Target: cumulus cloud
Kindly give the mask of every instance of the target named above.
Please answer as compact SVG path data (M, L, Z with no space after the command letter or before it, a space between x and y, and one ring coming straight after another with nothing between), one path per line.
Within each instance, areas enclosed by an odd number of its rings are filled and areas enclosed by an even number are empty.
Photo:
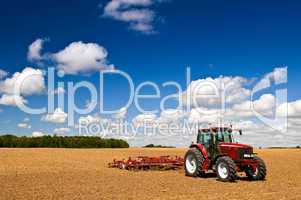
M53 132L54 132L54 134L60 135L64 135L70 132L70 128L55 128Z
M140 114L134 117L132 121L132 123L136 126L143 126L145 124L155 124L157 118L155 114L147 113L143 114Z
M198 107L192 108L188 115L188 121L192 123L211 123L216 124L220 123L225 122L237 121L237 119L245 119L252 118L256 117L256 113L266 117L272 117L275 113L276 106L276 102L275 97L271 94L263 94L259 99L252 101L248 100L237 104L235 104L231 107L227 108L224 110L218 108Z
M301 119L301 100L297 100L295 101L281 104L278 108L277 106L277 111L279 114L280 115L285 117L286 116L291 117L289 118L293 118L300 117Z
M235 129L239 129L245 131L250 131L248 130L252 131L259 130L257 129L263 128L263 126L250 120L241 120L239 121L238 121L233 124L233 128Z
M218 123L222 118L223 120L223 116L220 109L209 109L205 107L196 107L198 108L193 108L189 113L188 117L188 121L191 123Z
M103 15L105 17L111 18L115 20L121 21L129 24L129 28L133 30L148 34L150 33L154 33L154 28L153 24L156 18L156 13L151 9L152 5L163 2L165 1L149 0L111 0L105 5Z
M95 43L84 43L80 41L78 42L74 42L70 44L62 50L56 53L51 55L52 59L57 63L58 69L63 71L67 74L77 74L81 72L86 73L103 69L110 69L115 68L111 65L107 65L107 58L108 54L105 48Z
M186 115L182 110L174 109L167 109L169 110L162 111L159 117L158 118L155 114L149 113L145 113L139 114L132 119L132 124L135 129L134 133L138 135L151 134L155 137L159 136L156 134L169 135L179 133L180 129L179 128L181 121Z
M98 44L94 43L85 43L81 41L72 42L67 46L63 49L55 53L47 52L41 56L41 51L43 47L43 43L48 40L42 39L37 39L29 46L28 55L28 59L39 64L45 64L46 62L50 62L56 65L57 69L62 71L66 74L75 74L84 73L86 74L92 72L106 69L107 70L114 70L115 68L113 64L108 64L107 58L108 54L107 50L102 46Z
M272 86L274 84L286 83L287 79L287 67L282 68L276 68L271 72L264 75L257 84L246 78L242 77L231 77L205 78L191 82L186 91L182 93L183 111L180 110L162 111L158 118L152 114L141 114L133 118L133 123L140 124L148 121L151 126L147 127L156 127L153 130L158 132L158 125L162 123L166 124L173 122L180 124L187 120L188 124L197 124L199 129L200 126L228 125L232 124L235 129L242 129L244 133L239 139L240 142L247 143L257 147L262 146L295 146L301 144L301 100L283 103L278 100L272 93L264 93L256 98L251 98L251 93L255 90L252 90L251 85L255 84L255 87L262 89ZM138 138L131 138L130 143L136 145L143 145L152 143L181 146L185 146L196 139L197 129L192 128L188 131L179 126L183 134L176 137L170 135L164 135L156 134L149 138L142 137ZM223 111L220 106L221 99L217 92L225 86L226 91L225 96L226 107ZM283 129L278 128L286 125L286 121L280 118L287 118L287 131ZM193 104L188 101L194 98L196 104ZM192 105L191 110L187 109L187 105ZM176 119L184 119L179 121ZM177 134L177 131L172 132Z
M28 47L28 50L27 57L29 61L38 61L43 59L43 56L41 55L41 51L43 47L43 43L46 41L43 39L39 39L41 38L37 39Z
M287 81L287 67L277 67L279 68L275 68L272 72L268 73L254 86L253 90L254 92L270 87L273 83L277 84L286 83Z
M65 123L66 120L68 115L60 108L56 108L54 112L52 113L50 113L46 115L42 116L41 120L46 122L55 123Z
M19 123L18 126L20 128L26 129L30 129L31 127L32 126L26 123Z
M187 116L187 112L186 114L183 110L175 109L169 109L165 110L160 113L160 117L157 120L158 123L167 123L176 122L182 119Z
M101 122L102 119L98 116L94 116L88 115L87 116L83 116L79 118L78 122L80 123L78 124L92 124Z
M14 92L15 87L19 88L20 90L20 94L23 95L27 95L40 94L44 92L45 90L45 82L43 73L40 69L36 69L29 67L24 68L21 72L15 72L11 77L7 78L4 80L0 81L0 93L5 93L10 95L15 94L15 90Z
M127 109L128 108L124 107L122 108L118 111L118 112L113 115L113 118L120 119L126 118L125 117L127 113Z
M26 101L22 96L16 95L3 94L0 98L0 103L1 105L12 106L16 106L21 104L25 104L27 103L27 99Z
M0 98L0 104L10 106L14 106L27 103L27 99L26 101L23 96L25 96L37 94L42 94L45 90L46 87L43 73L41 70L32 68L31 67L27 67L20 72L15 72L12 76L0 81L0 94L2 94ZM16 91L14 90L17 89Z
M46 135L47 134L45 134L42 132L38 131L34 131L33 133L32 131L32 137L42 137Z
M4 78L8 75L8 74L9 73L4 70L0 69L0 80Z
M274 95L270 94L263 94L258 100L252 101L245 101L239 104L235 104L229 111L231 115L235 116L246 117L253 117L255 112L259 113L265 116L272 116L275 110L276 102Z
M181 100L183 104L187 106L198 107L205 107L212 106L221 105L223 95L220 94L220 90L224 87L225 93L225 102L231 104L237 103L241 102L245 100L249 97L251 93L249 89L245 88L244 85L249 81L245 78L241 77L224 77L214 78L208 77L208 78L196 80L191 82L188 87L186 91L181 94Z

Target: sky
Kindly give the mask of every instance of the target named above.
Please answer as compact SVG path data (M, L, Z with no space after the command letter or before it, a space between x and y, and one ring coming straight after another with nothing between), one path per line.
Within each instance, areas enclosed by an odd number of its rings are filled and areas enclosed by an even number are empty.
M99 90L99 72L103 70L119 70L127 73L133 81L135 88L145 81L149 81L158 84L161 94L159 99L141 100L140 104L147 110L159 108L163 97L177 92L176 88L162 86L168 81L175 81L183 88L182 95L193 87L191 81L198 83L209 79L215 83L230 82L236 85L227 95L232 96L235 100L227 102L230 112L234 113L227 116L230 120L248 130L244 141L260 146L293 146L301 143L301 137L298 133L301 126L301 97L299 88L301 71L300 64L301 36L301 2L292 0L286 1L255 0L251 1L193 0L182 1L176 0L120 0L102 1L98 0L46 1L10 1L1 3L0 34L0 134L30 135L59 134L76 134L76 124L70 126L67 122L70 116L67 110L68 102L64 102L65 108L60 109L55 105L55 112L47 114L27 114L15 105L12 89L17 79L24 74L38 74L23 89L23 93L18 96L19 101L36 108L47 105L49 90L47 71L50 67L55 69L55 89L60 83L74 82L89 81ZM122 109L120 115L123 120L134 122L147 118L158 123L167 119L174 121L185 118L204 123L212 122L190 111L182 111L189 105L181 99L168 99L165 106L173 110L169 112L160 112L153 114L139 112L133 103L127 110L123 109L129 95L129 85L125 79L116 75L106 75L104 82L104 98L103 102L105 109ZM287 102L285 111L288 115L288 130L284 133L265 125L242 108L250 101L250 90L262 80L271 80L280 74L287 79L286 83L267 88L255 95L254 103L257 99L258 109L267 116L269 110L277 110L280 105L275 105L276 92L279 88L287 90ZM153 142L179 146L186 146L195 136L169 137L162 136L125 138L133 145L141 145ZM75 114L73 119L87 118L93 121L110 120L119 116L105 115L96 108L87 114ZM83 89L75 94L75 103L83 109L91 101L89 93ZM205 96L200 105L191 106L195 109L216 110L216 102ZM141 90L142 94L154 94L153 87L146 87ZM191 80L187 83L186 72L188 66L191 72ZM64 87L63 96L68 100L68 89ZM183 108L177 108L179 102L183 103ZM56 76L58 72L64 73L63 77ZM52 92L57 99L57 90Z

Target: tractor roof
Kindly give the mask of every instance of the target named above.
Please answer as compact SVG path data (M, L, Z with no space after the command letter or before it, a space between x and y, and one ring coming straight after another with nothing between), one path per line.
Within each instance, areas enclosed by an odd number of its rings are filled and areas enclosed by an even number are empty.
M212 132L223 131L232 131L232 128L230 127L210 127L212 128L208 128L200 129L201 132L207 132L214 131Z

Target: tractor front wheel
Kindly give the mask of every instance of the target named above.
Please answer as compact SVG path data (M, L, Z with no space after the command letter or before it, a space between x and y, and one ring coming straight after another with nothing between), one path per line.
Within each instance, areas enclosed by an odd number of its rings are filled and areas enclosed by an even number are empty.
M249 179L250 180L264 180L266 176L266 166L264 162L260 157L256 156L254 156L253 160L257 161L257 166L255 170L253 170L253 168L251 166L246 169L245 172L247 176Z
M218 180L225 182L227 181L232 182L234 182L236 179L237 178L236 165L233 160L229 157L225 156L221 156L223 157L218 158L216 162L216 170L218 178Z
M185 175L193 177L204 176L205 172L203 170L203 164L204 160L203 156L200 151L194 148L193 149L189 149L185 155L184 162Z

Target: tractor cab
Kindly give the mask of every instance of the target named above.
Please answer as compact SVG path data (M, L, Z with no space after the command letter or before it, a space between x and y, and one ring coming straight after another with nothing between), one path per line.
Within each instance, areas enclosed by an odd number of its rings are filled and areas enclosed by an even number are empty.
M234 142L234 139L232 133L232 129L228 128L215 128L211 129L203 129L199 130L197 138L197 143L204 144L202 145L209 146L210 144L222 142L226 142L230 143Z
M198 131L197 140L197 144L201 144L205 147L208 157L213 158L220 154L221 152L220 145L233 143L235 143L235 140L233 136L233 130L232 128L222 127L216 127L212 128L206 129L201 129ZM241 130L238 130L238 131L240 135L242 134Z

